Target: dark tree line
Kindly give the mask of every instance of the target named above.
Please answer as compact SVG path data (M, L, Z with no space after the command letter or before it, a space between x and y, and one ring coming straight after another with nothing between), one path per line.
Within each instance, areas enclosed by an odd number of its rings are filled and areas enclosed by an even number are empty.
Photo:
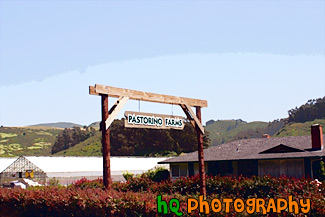
M81 128L79 127L75 127L71 128L65 128L62 132L61 131L57 137L56 141L52 147L52 149L51 153L54 154L56 153L74 146L79 143L86 140L86 139L95 134L95 129L86 127Z
M298 108L297 107L288 111L289 116L288 118L288 122L291 123L298 123L296 122L303 123L308 121L312 121L316 119L321 119L325 118L325 97L321 98L308 100L308 102Z
M197 150L197 135L195 130L189 122L185 122L184 130L166 130L148 129L126 128L124 126L124 119L120 120L115 120L110 127L111 155L116 156L161 156L177 154L177 155L184 152L192 152ZM52 154L65 150L81 142L94 135L97 137L96 140L99 145L101 137L99 132L95 133L91 130L83 130L76 128L71 129L66 129L58 135L57 140L52 149ZM203 138L204 142L204 148L208 147L210 142L206 133Z
M167 130L147 129L125 128L124 125L124 119L120 120L115 120L112 125L110 132L111 150L111 154L117 156L162 156L170 154L179 154L183 152L192 152L197 150L197 135L195 130L189 122L186 122L185 125L184 130ZM204 147L208 147L210 142L206 133L203 138L204 140Z

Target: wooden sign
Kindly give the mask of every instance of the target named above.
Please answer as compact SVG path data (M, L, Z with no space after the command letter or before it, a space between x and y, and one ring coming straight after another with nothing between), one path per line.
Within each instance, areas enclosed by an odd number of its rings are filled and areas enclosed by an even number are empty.
M134 112L130 111L126 111L125 114L125 127L130 128L141 128L162 129L172 129L183 130L185 125L184 122L183 117L179 116L173 116L157 114L147 113Z
M203 140L204 128L201 119L201 107L207 107L207 100L194 99L182 97L159 94L133 90L101 85L96 84L95 86L89 86L89 93L92 95L96 95L101 96L102 119L101 124L102 131L103 159L103 182L106 189L110 192L112 183L110 167L110 126L114 119L125 103L129 100L138 100L159 103L178 105L182 108L188 119L197 132L198 146L199 171L200 183L200 194L206 197L205 171L204 163ZM148 128L159 129L183 129L184 127L183 117L149 114L134 112L126 112L126 116L125 127L132 127ZM108 105L108 97L117 97L118 99L114 105L109 110ZM195 107L196 111L196 115L194 112L191 107Z

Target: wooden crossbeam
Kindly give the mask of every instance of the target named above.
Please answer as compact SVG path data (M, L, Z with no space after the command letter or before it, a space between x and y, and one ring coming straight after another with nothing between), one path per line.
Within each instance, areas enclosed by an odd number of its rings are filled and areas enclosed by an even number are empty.
M199 130L200 130L203 135L204 133L204 128L199 120L189 105L185 104L181 104L181 107L185 113L187 117L191 122L191 123L194 127L195 128L197 126Z
M205 100L196 99L181 97L166 95L159 94L146 92L132 90L101 85L96 84L95 86L90 86L89 89L89 93L92 95L96 95L105 94L111 97L117 97L117 98L121 96L129 97L129 99L147 101L151 102L155 102L169 104L186 104L193 107L197 106L200 107L207 107L207 101Z
M89 94L92 95L99 95L98 92L97 94L94 86L89 86Z
M189 120L191 124L195 129L195 122L190 114L187 109L185 105L183 104L180 105L182 109L186 115L188 120Z
M109 116L105 122L106 130L108 129L114 120L117 115L123 107L128 100L130 98L126 97L119 97L119 98L116 102L111 108L109 111Z

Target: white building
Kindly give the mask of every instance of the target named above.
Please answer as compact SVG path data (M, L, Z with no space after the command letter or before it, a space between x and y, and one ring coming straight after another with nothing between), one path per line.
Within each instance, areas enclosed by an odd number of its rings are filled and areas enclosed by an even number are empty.
M0 171L2 171L1 176L4 177L3 172L7 171L7 175L15 176L11 178L26 178L25 175L27 170L36 170L43 171L46 175L46 182L54 178L59 180L60 184L70 184L84 177L91 179L102 178L103 172L103 157L43 157L25 156L27 157L20 156L25 161L18 168L16 165L14 171L12 164L20 158L13 158L0 158ZM168 158L140 157L110 157L111 167L111 173L113 181L119 181L124 180L123 176L123 172L127 172L135 174L140 174L157 166L159 161L165 160ZM11 168L11 174L8 173L8 168ZM34 165L34 167L30 169L28 165ZM29 160L32 163L28 163Z

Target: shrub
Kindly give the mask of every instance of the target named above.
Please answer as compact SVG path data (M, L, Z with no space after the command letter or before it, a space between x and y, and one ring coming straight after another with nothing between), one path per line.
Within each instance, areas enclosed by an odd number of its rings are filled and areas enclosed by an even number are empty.
M315 162L313 165L314 169L313 167L315 173L314 176L318 178L317 179L321 181L325 180L325 165L324 161L318 160L320 161Z
M75 184L69 187L73 187L83 189L91 189L100 188L104 188L103 181L103 180L99 178L94 180L89 180L85 178L83 178L81 179L74 183Z
M169 171L165 169L166 170L161 170L157 171L155 175L152 178L152 180L156 182L160 182L166 180L168 180L170 177Z
M162 167L156 167L156 168L149 170L141 175L141 176L146 177L156 182L161 182L161 181L169 179L169 171L166 169Z
M54 177L50 179L49 182L49 186L60 186L59 181L59 180Z
M127 171L125 172L123 172L123 176L126 181L131 180L133 178L134 174L130 173Z
M184 216L188 216L186 212L187 208L186 203L188 197L198 198L199 194L199 180L198 176L190 177L183 177L174 181L166 180L158 183L153 181L147 177L144 176L140 177L136 177L124 183L118 182L114 182L112 186L113 190L109 193L103 189L102 180L100 179L90 181L86 179L81 179L74 184L68 187L47 187L27 189L8 189L0 188L0 216L100 216L157 216L157 204L156 200L158 195L162 195L163 200L167 202L172 198L176 198L180 200L180 211ZM311 202L311 209L307 216L325 216L325 185L310 179L294 179L286 177L274 178L269 176L248 178L244 177L232 178L234 177L206 177L207 185L207 200L210 201L215 198L239 198L243 199L252 198L262 198L267 201L271 198L287 198L290 194L297 200L305 198L309 198ZM216 214L212 212L209 216L249 216L244 212L240 214L235 212L232 206L229 213L223 212ZM282 213L269 214L269 216L290 216L285 211ZM191 214L195 216L199 216L198 210ZM254 213L253 216L264 216L259 213ZM167 216L174 216L170 212ZM295 216L304 216L299 214Z

